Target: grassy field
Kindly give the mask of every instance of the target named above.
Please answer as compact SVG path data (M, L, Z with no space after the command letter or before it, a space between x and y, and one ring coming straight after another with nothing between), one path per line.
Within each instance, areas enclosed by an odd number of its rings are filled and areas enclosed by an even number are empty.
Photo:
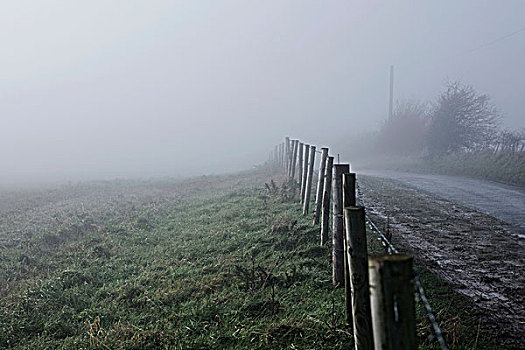
M348 349L354 347L350 328L344 324L343 291L331 284L331 258L329 248L319 246L318 228L312 227L310 218L302 217L292 188L281 188L284 179L267 169L226 176L202 177L184 181L140 182L113 182L78 185L35 193L14 192L3 196L13 201L2 208L2 222L0 226L0 348L25 349ZM498 349L466 299L453 292L451 287L425 271L419 271L449 342L453 349ZM418 306L418 328L422 349L438 349L437 343L431 339L431 329ZM381 248L371 232L369 243L371 252L380 253ZM280 188L271 194L263 185L273 178Z

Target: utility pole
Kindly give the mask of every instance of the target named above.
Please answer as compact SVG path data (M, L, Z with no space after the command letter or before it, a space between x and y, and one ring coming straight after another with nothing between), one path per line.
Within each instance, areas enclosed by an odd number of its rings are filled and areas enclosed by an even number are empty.
M394 67L392 64L390 67L390 87L389 106L389 119L391 119L393 115L393 103L394 83Z

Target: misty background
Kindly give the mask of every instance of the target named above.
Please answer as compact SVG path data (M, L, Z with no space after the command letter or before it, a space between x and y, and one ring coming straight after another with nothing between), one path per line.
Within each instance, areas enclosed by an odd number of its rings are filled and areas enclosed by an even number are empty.
M246 1L21 1L2 2L0 14L0 159L0 183L32 181L126 177L181 176L245 169L266 159L271 147L287 135L324 145L341 138L376 128L388 114L389 66L395 65L395 98L435 99L447 80L460 80L489 95L502 114L504 127L525 128L524 102L525 82L525 1L434 1Z

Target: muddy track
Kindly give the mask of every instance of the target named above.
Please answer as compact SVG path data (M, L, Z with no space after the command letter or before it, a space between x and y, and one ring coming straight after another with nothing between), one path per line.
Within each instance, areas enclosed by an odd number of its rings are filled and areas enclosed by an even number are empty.
M382 171L371 171L361 172L360 174L392 179L396 179L406 184L437 195L442 198L445 198L452 202L460 204L499 219L511 225L509 229L514 234L522 235L525 239L525 188L491 181L475 179L466 177L445 175L423 174L410 173L397 171L384 170Z
M509 233L514 227L490 216L440 198L435 195L390 179L366 176L360 176L359 182L362 193L362 201L371 216L384 223L389 216L393 243L402 251L414 254L419 265L423 264L442 278L454 284L457 291L469 297L480 310L485 319L484 325L493 330L499 341L511 347L525 348L525 239Z

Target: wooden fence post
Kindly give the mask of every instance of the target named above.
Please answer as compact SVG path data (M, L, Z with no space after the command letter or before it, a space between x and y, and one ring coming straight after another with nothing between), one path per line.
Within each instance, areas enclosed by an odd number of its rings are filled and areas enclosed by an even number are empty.
M308 169L307 180L305 190L305 196L303 206L303 215L307 215L309 211L310 200L311 192L312 181L314 174L314 165L316 150L316 146L310 146L309 160Z
M304 145L301 141L299 144L298 153L298 168L297 166L298 172L298 176L299 190L301 191L302 186L303 170L303 159L304 149Z
M326 162L325 174L324 178L323 189L322 215L321 224L321 245L327 244L328 240L329 227L330 211L331 194L332 184L332 172L334 157L328 155Z
M299 140L293 140L293 150L291 166L291 179L294 180L295 178L295 174L297 162L297 154L298 150Z
M310 145L306 144L304 146L305 155L304 153L303 177L301 187L301 204L304 204L305 193L307 181L308 169L308 163L309 157Z
M295 144L295 140L290 140L290 149L288 170L288 174L291 179L292 174L293 162L294 148Z
M278 158L279 164L282 169L283 165L283 149L284 145L285 144L281 143L277 146L279 146L278 151Z
M280 144L281 143L277 144L276 149L277 147L276 158L276 162L279 167L280 165Z
M349 172L349 164L336 164L333 168L333 187L332 191L333 205L333 212L332 216L333 220L332 230L333 234L333 250L332 254L333 266L333 284L335 285L344 286L344 265L343 222L343 202L342 179L342 174Z
M290 174L290 161L292 150L292 140L289 140L288 143L286 159L286 169L287 175L289 178Z
M290 154L290 139L289 137L285 137L285 168L288 172Z
M343 199L344 205L345 207L350 206L356 206L356 174L354 173L344 173L343 176Z
M326 160L328 156L328 148L324 147L325 148L321 148L322 152L321 161L320 161L318 181L316 195L314 211L314 217L313 224L315 225L319 223L320 216L321 212L322 203L323 189L324 181L326 166Z
M288 167L287 172L288 170L288 177L291 178L293 162L293 156L294 150L295 140L290 140L290 150Z
M349 270L351 292L345 295L346 301L351 300L351 309L356 350L373 350L373 338L371 314L370 299L367 243L366 232L365 211L364 207L349 206L345 208L346 244L347 245L345 260L347 261Z
M375 349L394 349L413 350L417 349L414 291L412 280L413 276L413 257L408 255L395 255L386 255L369 259L370 287L370 295Z
M344 254L345 294L345 318L347 324L352 324L352 294L350 278L350 270L348 258L347 245L347 236L345 233L343 237ZM343 173L343 206L344 208L352 206L356 206L356 181L355 173ZM348 228L347 226L345 232L347 232ZM365 268L366 266L366 260L365 262Z
M282 166L283 170L286 169L286 157L285 152L286 152L285 148L285 144L283 141L282 146L282 160L281 158Z

